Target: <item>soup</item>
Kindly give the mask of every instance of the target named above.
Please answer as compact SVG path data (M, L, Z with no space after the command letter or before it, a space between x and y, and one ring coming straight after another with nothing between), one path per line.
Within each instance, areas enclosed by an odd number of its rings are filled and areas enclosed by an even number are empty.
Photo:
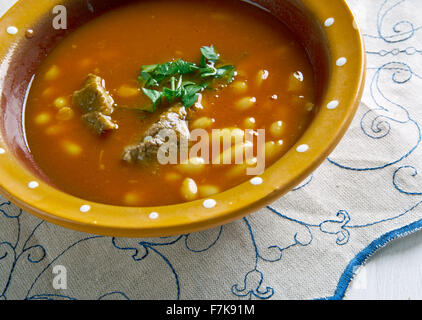
M315 113L315 87L313 70L305 51L280 21L261 9L242 1L214 1L164 0L160 1L141 1L116 9L93 20L75 31L62 41L45 60L36 74L28 96L25 114L25 127L27 142L34 160L52 185L70 194L90 201L123 206L149 206L168 205L209 197L251 179L247 169L256 165L260 154L264 159L267 168L291 148L307 128ZM171 129L175 131L179 147L181 139L196 130L209 134L211 145L222 136L229 135L230 146L222 147L219 159L234 159L238 151L250 148L254 157L244 157L243 162L228 163L205 159L203 155L182 159L178 163L162 164L157 159L160 146L169 140L161 138L159 129ZM239 142L235 137L245 137L248 131L251 136L260 136L264 149L241 142L243 147L233 149ZM190 141L187 149L195 145Z

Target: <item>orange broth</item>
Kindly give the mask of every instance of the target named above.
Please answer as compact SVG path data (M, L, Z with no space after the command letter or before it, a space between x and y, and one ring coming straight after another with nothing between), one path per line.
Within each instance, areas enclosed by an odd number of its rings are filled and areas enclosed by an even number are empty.
M136 206L170 205L187 201L181 190L184 179L188 177L194 180L198 188L197 198L204 198L233 187L251 178L244 171L235 169L236 165L208 165L194 172L186 172L173 165L160 166L155 170L143 165L129 165L121 160L124 148L139 141L146 129L157 120L164 106L152 114L117 108L112 116L120 129L97 136L81 121L82 111L71 103L73 93L81 88L87 74L93 73L104 79L108 90L118 105L144 105L151 102L141 91L137 78L141 66L165 62L180 58L197 63L200 58L200 47L213 45L224 61L235 66L237 74L233 83L218 91L207 90L203 92L203 109L194 114L189 124L200 118L213 119L212 126L205 129L241 128L266 129L266 142L274 142L275 151L267 153L266 166L271 165L292 147L306 129L314 115L315 84L313 70L305 51L281 22L263 10L242 1L214 1L165 0L161 1L142 1L109 12L84 25L62 41L45 60L35 76L26 106L25 127L28 144L34 159L43 173L61 190L84 199L113 205ZM236 106L239 100L246 97L256 98L254 105L246 110L239 110ZM71 119L60 119L59 110L64 106L74 110ZM278 133L270 128L282 120L282 130Z

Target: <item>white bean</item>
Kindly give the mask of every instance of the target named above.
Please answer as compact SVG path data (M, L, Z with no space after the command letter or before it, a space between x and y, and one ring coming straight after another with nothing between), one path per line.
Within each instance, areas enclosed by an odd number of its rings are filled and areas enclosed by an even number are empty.
M257 75L257 85L260 86L262 85L264 80L267 80L269 76L269 72L266 70L260 70Z
M126 85L122 85L117 91L117 94L122 98L131 98L136 96L141 92L135 87L131 87Z
M67 107L69 105L67 99L63 97L58 97L60 98L55 99L53 103L55 107L59 109L65 107Z
M285 127L283 121L278 121L276 122L275 122L271 125L270 130L271 135L275 138L281 138L285 130L284 131Z
M42 96L48 98L52 96L55 90L53 87L49 87L47 88L42 92Z
M234 81L231 86L234 92L241 94L244 93L248 90L248 86L246 82L244 81Z
M231 145L237 141L242 141L244 140L245 132L242 130L238 128L225 128L223 129L216 129L212 131L211 135L212 143L219 143L223 138L223 141L231 141Z
M56 117L58 120L67 121L73 118L74 116L74 112L71 108L67 107L64 107L60 109L57 114Z
M249 109L254 106L257 100L255 97L244 97L236 102L236 108L241 111L245 111Z
M51 115L48 113L41 113L35 117L35 123L39 125L44 125L50 122L51 119Z
M251 117L244 119L244 125L245 129L255 129L256 125L256 119L252 117Z
M77 156L81 154L82 152L82 148L77 144L67 141L66 140L63 144L65 150L69 155L73 156Z
M245 158L245 153L248 151L253 150L253 143L249 142L248 142L237 145L236 145L231 148L224 151L214 160L214 163L219 164L227 164L243 162Z
M59 76L60 72L59 68L55 65L53 65L47 72L45 75L45 80L49 80L49 81L57 79Z
M202 198L209 197L213 195L218 194L220 191L219 187L212 185L204 185L199 187L199 193Z
M45 133L48 135L56 135L62 133L64 131L64 127L56 124L49 127L45 130Z
M272 141L270 141L265 144L265 156L267 161L271 161L275 159L276 157L280 156L282 152L284 149L282 140L280 140L276 142Z
M132 206L137 205L139 204L140 198L138 194L134 193L127 193L124 197L124 201L126 205Z
M181 194L183 198L187 201L191 201L195 200L198 196L198 188L196 183L193 179L189 178L186 178L183 182L181 188Z
M204 171L205 167L205 160L199 157L195 157L188 160L187 163L183 163L178 165L177 168L180 172L188 174L198 174Z
M242 176L246 176L247 172L247 169L250 167L256 166L257 162L257 158L247 159L243 164L236 165L231 168L227 173L227 178L230 179L238 178Z
M202 117L198 119L194 120L191 126L192 129L206 129L212 127L216 120L208 117Z
M169 182L174 182L178 181L182 179L182 177L179 173L175 172L170 172L165 175L165 180Z

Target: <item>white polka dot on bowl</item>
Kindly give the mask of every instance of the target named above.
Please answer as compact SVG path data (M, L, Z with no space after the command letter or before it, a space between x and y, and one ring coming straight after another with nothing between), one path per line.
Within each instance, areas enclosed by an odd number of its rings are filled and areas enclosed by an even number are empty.
M309 146L305 144L304 144L302 145L301 145L297 147L297 151L300 153L303 153L309 150Z
M208 199L203 202L203 206L208 209L211 209L215 207L217 203L214 199Z
M262 184L263 183L263 179L260 177L254 177L256 178L252 178L250 181L251 184L257 186Z
M333 25L335 21L335 19L331 17L332 18L328 18L324 23L325 27L329 27Z
M327 108L331 110L334 109L336 109L339 105L339 101L335 100L332 101L327 104Z
M344 66L347 62L347 58L343 57L339 58L336 62L336 65L340 67Z
M17 34L18 32L18 28L17 28L14 26L9 26L6 31L7 31L8 34L13 35Z
M28 183L28 187L31 189L35 189L39 187L39 183L35 181L32 181Z
M91 210L91 206L89 205L84 205L80 207L80 211L83 213L86 213L90 211Z
M152 212L151 214L150 212L149 218L153 220L155 220L159 218L159 214L156 212Z

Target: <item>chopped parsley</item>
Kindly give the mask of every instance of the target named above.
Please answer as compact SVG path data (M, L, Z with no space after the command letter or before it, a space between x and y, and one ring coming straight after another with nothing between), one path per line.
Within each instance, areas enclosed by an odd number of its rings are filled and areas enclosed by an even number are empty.
M192 107L197 101L200 93L206 89L211 88L214 81L219 79L229 83L233 81L235 74L235 66L231 65L217 66L221 56L216 52L215 48L211 45L200 48L201 56L199 65L195 63L185 61L180 59L161 64L147 65L141 67L141 71L138 77L138 81L143 84L142 92L152 101L152 105L145 111L154 112L164 100L172 103L177 100L182 102L186 108Z

